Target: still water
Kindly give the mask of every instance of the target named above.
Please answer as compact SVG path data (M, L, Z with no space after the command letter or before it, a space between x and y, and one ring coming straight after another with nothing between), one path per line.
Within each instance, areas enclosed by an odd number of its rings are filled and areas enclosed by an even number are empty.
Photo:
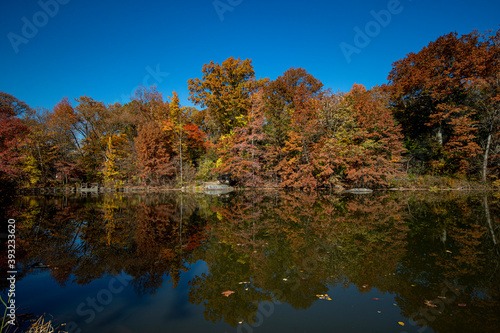
M443 192L435 193L378 193L367 195L243 191L220 196L172 193L131 195L114 194L96 197L28 196L18 198L4 210L5 215L16 220L16 253L17 275L15 299L19 326L27 326L31 319L44 315L67 332L422 332L500 332L500 194ZM2 276L7 276L6 250L2 248ZM8 281L1 278L2 298L6 299Z

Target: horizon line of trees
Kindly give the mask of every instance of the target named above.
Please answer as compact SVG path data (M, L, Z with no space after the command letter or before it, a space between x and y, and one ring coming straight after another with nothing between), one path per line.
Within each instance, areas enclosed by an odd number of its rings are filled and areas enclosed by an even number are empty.
M165 100L155 86L138 88L129 104L105 104L86 95L72 101L65 97L51 110L33 108L9 94L0 91L0 183L10 187L62 186L72 182L99 182L116 187L143 184L176 186L194 181L214 179L218 174L230 173L239 186L277 186L287 188L331 188L341 184L359 187L384 187L409 172L475 178L484 182L497 180L499 174L500 130L500 31L475 32L462 36L452 33L440 37L421 50L393 63L387 84L368 89L356 83L349 92L333 92L303 68L291 68L274 80L256 79L251 60L229 58L220 64L211 62L203 66L202 77L188 80L189 100L200 108L182 106L175 91Z

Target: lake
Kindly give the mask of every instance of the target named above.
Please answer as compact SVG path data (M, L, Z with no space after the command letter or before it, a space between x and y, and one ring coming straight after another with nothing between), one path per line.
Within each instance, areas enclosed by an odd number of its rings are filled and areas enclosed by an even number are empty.
M364 195L319 193L239 191L219 196L173 192L152 194L109 194L98 196L20 196L2 211L6 217L16 221L16 303L19 326L26 327L31 320L41 315L68 332L405 332L500 332L500 193L426 192L379 192ZM7 276L7 250L2 248L2 276ZM5 301L9 283L4 277L1 281L2 296Z

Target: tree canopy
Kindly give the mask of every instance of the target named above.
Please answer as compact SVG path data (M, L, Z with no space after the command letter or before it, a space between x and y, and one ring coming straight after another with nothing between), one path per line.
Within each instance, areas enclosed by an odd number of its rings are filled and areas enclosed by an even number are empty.
M220 63L211 61L203 66L201 77L188 80L189 100L198 107L182 105L177 91L165 98L156 86L138 88L128 104L106 104L87 95L72 99L65 97L51 109L33 109L10 94L0 92L0 169L2 179L9 179L24 187L67 184L73 182L101 182L115 186L150 184L176 186L184 183L213 180L220 174L231 174L238 185L314 189L344 186L386 187L409 174L427 174L495 181L500 174L500 31L474 32L460 36L456 32L443 35L419 51L394 62L386 85L368 88L356 83L349 92L335 92L301 67L290 68L273 80L257 79L250 59L229 58Z

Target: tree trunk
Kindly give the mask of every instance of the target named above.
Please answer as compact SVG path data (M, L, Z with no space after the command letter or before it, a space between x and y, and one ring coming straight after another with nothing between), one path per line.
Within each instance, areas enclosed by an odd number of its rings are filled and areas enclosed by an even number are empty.
M485 184L487 175L488 160L488 156L490 148L491 142L491 131L488 135L486 148L485 148L483 161L482 180Z
M183 183L183 173L182 152L182 124L180 124L179 131L179 148L180 156L179 154L180 164L180 183L182 189Z
M436 134L438 141L441 147L442 145L443 147L443 141L442 126L440 121L439 125L438 130Z
M484 205L485 214L487 223L492 236L492 238L494 245L497 245L496 237L495 236L495 232L492 224L491 219L488 201L487 198L486 194L483 199Z

